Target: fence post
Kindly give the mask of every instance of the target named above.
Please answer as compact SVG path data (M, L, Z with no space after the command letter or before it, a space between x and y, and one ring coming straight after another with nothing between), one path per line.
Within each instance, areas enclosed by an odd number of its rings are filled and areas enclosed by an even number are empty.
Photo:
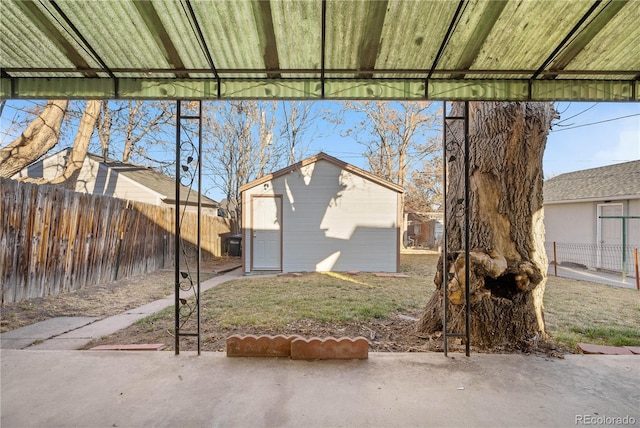
M556 278L557 276L557 256L556 245L556 241L554 241L553 244L553 248L554 266L554 274Z
M634 251L635 274L636 283L636 287L639 292L640 290L640 282L639 267L638 248L635 248Z

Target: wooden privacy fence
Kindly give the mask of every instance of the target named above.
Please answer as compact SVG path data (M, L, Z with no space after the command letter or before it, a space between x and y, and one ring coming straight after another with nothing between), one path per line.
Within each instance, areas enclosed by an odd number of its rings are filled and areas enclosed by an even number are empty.
M16 302L31 298L53 295L103 283L119 278L154 271L161 268L173 266L175 217L174 209L107 197L73 192L53 186L37 185L0 178L0 280L2 284L2 303ZM222 255L220 235L230 232L229 220L211 216L201 216L202 260ZM180 232L187 245L197 243L196 213L185 212Z

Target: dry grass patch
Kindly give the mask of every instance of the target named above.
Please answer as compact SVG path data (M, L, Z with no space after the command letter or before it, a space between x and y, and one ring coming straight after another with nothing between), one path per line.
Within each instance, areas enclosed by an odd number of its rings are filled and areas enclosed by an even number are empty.
M393 313L423 307L434 288L430 277L413 276L409 278L377 278L373 274L363 273L354 276L348 275L331 275L319 273L311 273L298 277L269 277L240 280L225 283L203 294L202 301L203 312L205 319L216 320L221 327L238 327L242 326L261 327L272 329L283 328L292 323L305 319L311 319L321 322L346 322L388 318Z
M545 320L547 332L558 341L572 350L576 350L577 343L582 342L615 346L640 346L640 294L637 290L614 287L600 284L563 278L549 277L544 297L545 307Z

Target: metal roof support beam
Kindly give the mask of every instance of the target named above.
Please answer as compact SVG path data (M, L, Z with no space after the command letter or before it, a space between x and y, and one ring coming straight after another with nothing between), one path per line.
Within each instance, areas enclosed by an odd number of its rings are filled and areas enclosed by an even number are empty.
M271 9L270 3L266 1L253 0L252 5L253 13L259 39L260 46L264 47L263 54L263 61L267 70L277 70L280 68L275 34ZM279 73L267 71L267 78L281 78Z
M56 45L65 56L77 69L73 71L78 71L90 70L90 66L76 49L58 29L52 23L34 2L25 2L17 2L16 5L47 37L50 41ZM88 71L83 74L88 77L97 77L98 75L93 71ZM56 4L53 2L51 3L58 9Z
M582 17L570 31L560 43L532 76L531 79L533 80L537 78L542 72L554 59L558 54L565 46L574 35L581 27L588 18L598 7L603 0L597 0L592 6Z
M488 3L480 21L480 22L475 28L473 32L468 39L468 43L460 56L456 69L461 70L465 70L470 69L481 50L482 46L507 5L507 1L496 1ZM431 74L434 70L434 67L432 67Z
M608 2L602 9L575 38L553 62L551 71L558 71L563 70L596 36L604 27L628 2L627 0L619 0L621 1ZM555 73L553 74L547 74L544 78L555 78L559 75Z
M455 12L451 20L445 36L442 41L438 51L427 76L427 80L431 78L441 58L455 28L456 27L461 15L465 1L466 0L460 0L457 7Z
M154 39L157 45L163 53L168 63L176 69L181 70L185 68L184 64L177 50L165 28L152 2L147 0L134 0L133 4L136 8L144 21L147 28ZM176 72L175 76L179 78L184 78L189 77L187 73L181 72Z
M321 70L321 98L325 98L325 72L326 50L326 0L322 0L321 7Z
M367 17L365 21L365 26L358 51L360 70L374 70L379 50L381 37L388 4L387 0L367 2ZM366 79L373 77L373 72L359 73L358 77Z
M325 77L324 82L319 78L301 79L223 79L219 82L215 79L154 79L120 78L116 79L104 78L51 78L1 77L0 82L0 98L11 99L58 98L77 99L103 98L112 99L317 99L452 100L558 101L605 101L609 102L640 101L640 82L632 80L581 80L565 79L547 80L543 79L533 80L445 79L431 79L426 82L422 79L333 79Z
M205 55L208 64L216 79L217 83L218 93L216 98L220 98L219 90L221 85L220 84L221 79L217 71L209 49L199 24L192 6L189 0L186 0L186 6L188 10L184 10L190 20L191 25L194 32L197 38L204 55Z

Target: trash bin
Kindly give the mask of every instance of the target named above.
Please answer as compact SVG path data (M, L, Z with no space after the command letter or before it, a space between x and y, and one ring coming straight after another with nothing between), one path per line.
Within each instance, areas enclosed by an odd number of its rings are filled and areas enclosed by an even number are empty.
M241 256L241 248L242 236L239 234L235 235L232 235L227 238L228 242L227 244L228 254L230 256Z

